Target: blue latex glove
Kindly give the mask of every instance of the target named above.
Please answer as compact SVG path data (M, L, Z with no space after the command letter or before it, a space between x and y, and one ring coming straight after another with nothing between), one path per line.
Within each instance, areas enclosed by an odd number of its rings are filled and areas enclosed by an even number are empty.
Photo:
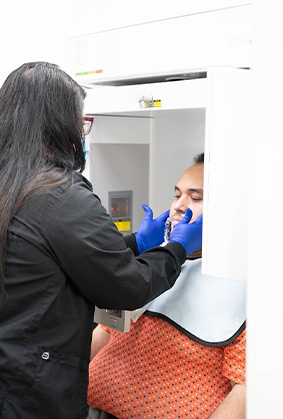
M162 214L154 220L153 217L153 213L150 207L144 204L142 206L145 212L144 218L140 225L137 233L136 234L136 241L138 248L140 254L145 251L153 247L160 245L164 240L164 236L165 222L169 215L169 210Z
M198 249L202 244L202 225L203 215L201 214L193 223L189 224L192 217L192 212L190 208L187 208L186 212L184 216L180 221L174 228L171 233L169 242L177 242L183 245L186 251L187 255Z

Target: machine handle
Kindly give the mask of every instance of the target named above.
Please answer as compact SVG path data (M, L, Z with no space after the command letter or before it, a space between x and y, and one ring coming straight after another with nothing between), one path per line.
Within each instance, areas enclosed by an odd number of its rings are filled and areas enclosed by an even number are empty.
M143 102L149 105L152 105L153 103L153 95L151 93L147 93L149 94L144 95L139 99L139 103Z

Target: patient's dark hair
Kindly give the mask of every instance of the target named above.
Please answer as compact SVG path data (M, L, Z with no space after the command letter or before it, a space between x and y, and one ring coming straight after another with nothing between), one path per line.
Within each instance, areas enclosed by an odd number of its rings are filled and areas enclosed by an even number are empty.
M85 160L81 142L83 125L83 103L85 96L84 90L69 76L56 65L44 62L25 63L9 75L0 90L0 306L4 295L4 262L7 231L11 220L23 203L29 198L61 183L72 177L72 170L84 170Z
M197 155L194 157L194 164L204 164L204 153L201 153Z

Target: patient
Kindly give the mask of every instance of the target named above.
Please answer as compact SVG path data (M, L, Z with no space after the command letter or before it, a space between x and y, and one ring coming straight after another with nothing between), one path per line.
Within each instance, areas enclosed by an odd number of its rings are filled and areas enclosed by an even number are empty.
M245 367L245 282L227 280L201 274L201 248L188 256L177 281L173 288L149 303L144 308L133 312L130 333L122 333L100 325L93 331L92 357L89 372L88 402L90 406L90 417L97 418L143 419L165 418L169 419L184 418L195 419L218 418L241 419L245 418L245 384L246 380ZM175 187L175 196L170 209L170 218L177 223L184 215L188 206L193 212L192 222L203 212L203 181L204 153L195 157L195 163L182 174Z

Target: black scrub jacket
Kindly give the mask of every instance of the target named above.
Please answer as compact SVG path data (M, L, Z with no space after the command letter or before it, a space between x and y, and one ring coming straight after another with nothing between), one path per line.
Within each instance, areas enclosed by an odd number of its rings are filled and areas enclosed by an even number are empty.
M104 308L136 310L161 293L172 287L180 272L181 266L186 257L184 248L179 243L172 243L164 247L156 247L138 256L134 234L124 240L94 192L90 184L81 174L75 172L70 177L70 181L50 189L45 193L31 199L24 204L13 219L9 228L5 266L7 301L0 313L0 419L84 419L87 415L87 403L88 369L93 321L94 305Z

